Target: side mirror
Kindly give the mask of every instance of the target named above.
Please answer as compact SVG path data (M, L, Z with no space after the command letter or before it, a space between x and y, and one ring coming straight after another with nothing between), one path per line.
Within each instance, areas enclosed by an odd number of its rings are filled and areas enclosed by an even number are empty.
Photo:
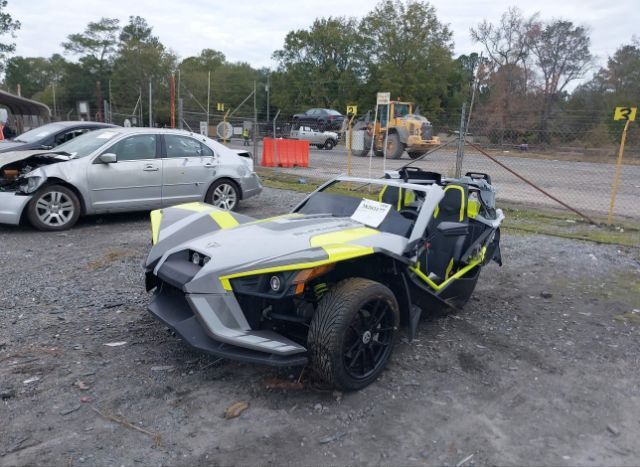
M105 164L117 163L117 158L116 154L112 153L103 153L98 157L99 161Z
M468 234L468 224L461 223L457 222L441 222L437 227L438 231L445 236L460 236Z

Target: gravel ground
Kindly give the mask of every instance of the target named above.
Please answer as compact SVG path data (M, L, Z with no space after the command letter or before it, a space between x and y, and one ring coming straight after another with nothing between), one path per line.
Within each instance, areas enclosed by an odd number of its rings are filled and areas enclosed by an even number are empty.
M145 311L149 298L144 290L141 263L149 247L150 231L146 213L87 218L68 233L43 233L24 228L0 227L0 421L0 465L371 465L637 465L640 454L640 257L637 250L541 236L503 235L504 268L491 265L483 271L475 295L462 312L425 318L413 343L402 337L382 378L363 391L345 394L323 388L302 373L303 389L267 389L270 377L292 382L300 376L301 368L280 369L220 360L193 352ZM303 195L267 188L259 198L245 202L240 212L261 218L288 210ZM224 419L224 409L241 400L249 406L237 419Z

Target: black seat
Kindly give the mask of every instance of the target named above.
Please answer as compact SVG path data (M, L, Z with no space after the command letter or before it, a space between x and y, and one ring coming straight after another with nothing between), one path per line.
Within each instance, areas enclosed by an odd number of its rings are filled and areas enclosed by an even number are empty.
M421 264L427 273L433 273L442 279L446 279L457 270L458 264L463 251L466 235L447 236L438 230L438 224L445 222L450 222L468 224L467 204L468 194L468 187L463 184L449 184L444 189L444 196L436 209L427 229L427 234L430 246L420 259Z

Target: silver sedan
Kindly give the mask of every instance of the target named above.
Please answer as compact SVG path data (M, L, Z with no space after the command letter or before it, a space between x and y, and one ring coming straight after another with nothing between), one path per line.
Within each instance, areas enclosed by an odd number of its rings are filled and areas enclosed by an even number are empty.
M234 210L242 200L259 194L262 188L258 177L253 170L253 162L247 153L239 153L203 136L178 130L133 128L112 128L88 133L60 146L53 151L24 151L0 155L0 223L18 224L25 216L34 227L43 230L63 230L72 227L81 215L144 210L184 203L205 202L227 210Z

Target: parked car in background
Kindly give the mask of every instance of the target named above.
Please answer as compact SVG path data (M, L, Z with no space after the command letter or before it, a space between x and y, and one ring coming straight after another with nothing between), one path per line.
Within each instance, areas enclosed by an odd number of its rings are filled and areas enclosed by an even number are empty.
M330 150L337 145L339 138L338 133L327 131L322 131L316 130L308 126L299 126L292 129L289 136L292 139L308 140L311 145L315 145L317 148Z
M24 215L33 226L41 230L63 230L72 227L81 215L154 209L182 203L205 202L226 210L235 210L241 200L259 194L262 188L258 177L252 170L253 162L209 138L196 134L178 130L146 128L123 128L117 127L90 132L51 150L18 151L0 155L0 223L18 224Z
M336 110L323 108L312 108L303 113L295 114L293 118L294 123L309 123L316 126L322 130L341 130L345 117Z
M0 141L0 153L19 150L43 149L45 150L54 148L72 139L85 133L99 129L110 128L117 126L105 123L84 121L63 121L50 123L30 130L19 135L10 140Z

